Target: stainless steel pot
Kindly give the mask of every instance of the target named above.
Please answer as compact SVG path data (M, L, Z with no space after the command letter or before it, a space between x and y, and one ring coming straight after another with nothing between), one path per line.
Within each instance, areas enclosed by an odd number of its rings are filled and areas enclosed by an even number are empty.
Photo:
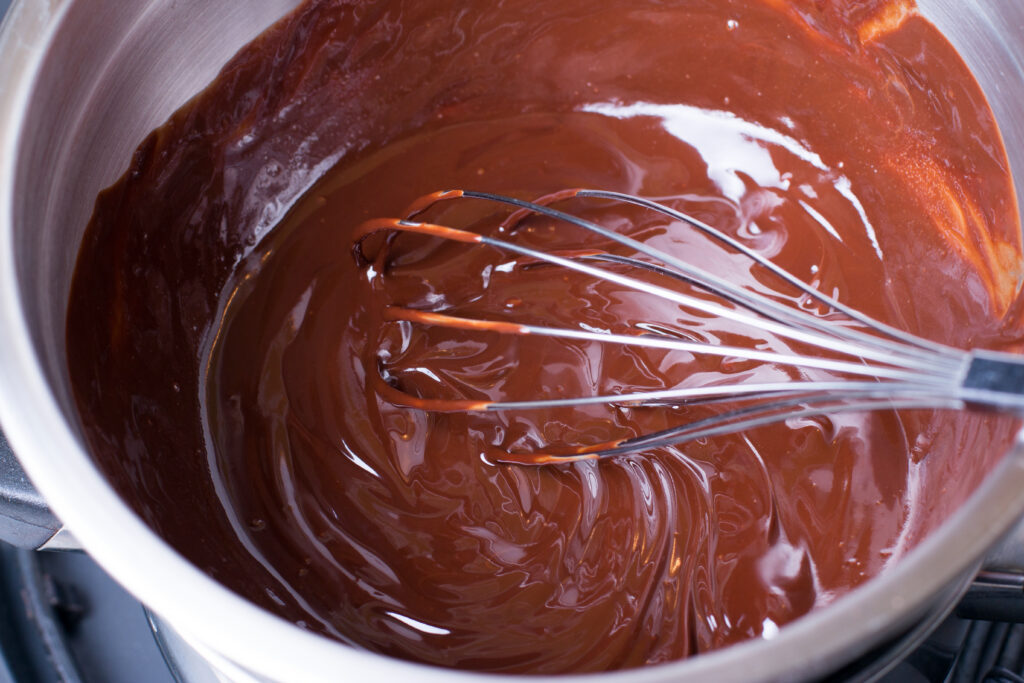
M141 139L211 79L234 52L298 3L294 0L25 0L15 5L0 35L0 323L0 420L30 477L82 544L105 568L229 677L295 681L378 680L472 680L479 676L424 667L358 651L301 630L241 599L188 563L136 517L102 477L86 453L73 413L64 361L64 314L74 258L97 192L117 179ZM801 679L834 669L908 626L951 595L1024 510L1024 442L1020 442L954 517L888 572L833 605L782 629L774 639L753 641L690 660L631 672L585 677L603 681L733 681ZM1005 0L919 0L922 11L950 37L977 75L1000 121L1018 180L1018 193L1024 196L1024 119L1018 112L1024 93L1024 4Z

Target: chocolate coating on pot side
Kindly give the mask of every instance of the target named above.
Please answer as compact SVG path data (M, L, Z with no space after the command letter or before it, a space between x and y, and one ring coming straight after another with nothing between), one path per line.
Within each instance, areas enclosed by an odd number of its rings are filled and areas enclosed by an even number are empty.
M350 233L365 218L394 215L422 193L456 186L532 197L580 185L672 199L862 311L922 335L960 346L1013 347L1017 338L1020 235L1007 161L990 110L957 54L907 3L506 0L478 12L444 0L306 3L237 56L214 84L145 141L124 178L101 195L81 249L68 315L69 368L84 431L99 466L138 513L182 554L240 594L307 628L374 651L454 667L507 672L584 672L664 662L766 634L875 576L958 508L1010 443L1015 423L989 415L932 413L854 415L800 422L607 462L541 470L487 464L480 451L602 439L658 428L680 418L674 410L577 409L548 414L434 415L390 407L366 384L382 347L404 387L511 398L658 386L691 371L782 377L777 369L540 340L452 334L383 324L386 303L421 304L436 293L460 313L506 312L509 320L632 328L653 322L712 339L739 340L740 331L554 268L505 272L509 257L485 248L412 240L395 243L389 270L368 280L352 259ZM638 212L583 205L578 209L768 292L776 287L746 263ZM517 236L536 245L571 245L578 235L531 222ZM437 216L493 230L495 218L474 207Z

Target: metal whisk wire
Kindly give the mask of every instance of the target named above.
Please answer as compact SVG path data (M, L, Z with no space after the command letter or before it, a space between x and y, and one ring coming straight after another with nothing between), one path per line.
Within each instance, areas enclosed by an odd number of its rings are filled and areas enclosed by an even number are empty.
M968 352L926 340L873 319L814 288L725 233L689 215L649 199L600 190L571 190L534 202L488 193L458 190L434 193L416 200L404 219L377 219L365 222L355 231L353 252L359 264L369 264L362 247L368 235L382 231L419 233L465 243L487 245L543 263L562 267L676 303L681 307L744 324L779 337L845 356L846 360L695 342L648 330L641 334L620 334L461 317L400 307L388 307L384 319L463 330L580 340L747 359L777 365L820 370L869 378L865 381L845 380L722 384L668 388L655 391L521 401L491 401L421 398L402 391L377 375L381 396L399 406L442 412L533 410L599 404L660 405L736 403L741 407L653 434L570 449L561 453L502 453L495 460L534 465L573 462L656 448L746 429L798 417L881 409L958 409L968 402L1021 412L1024 407L1024 362L1016 356L978 351ZM820 318L730 282L654 247L548 205L572 198L597 199L634 205L689 225L737 253L742 254L835 313L845 316L848 323ZM530 213L571 224L653 259L655 263L605 252L568 256L545 252L498 238L411 219L438 203L458 199L477 199L515 208L510 223ZM696 286L738 306L734 308L599 267L593 263L611 263L646 270Z

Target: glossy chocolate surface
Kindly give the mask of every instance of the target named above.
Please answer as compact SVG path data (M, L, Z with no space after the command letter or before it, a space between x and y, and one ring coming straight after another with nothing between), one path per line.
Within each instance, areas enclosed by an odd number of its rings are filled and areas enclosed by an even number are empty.
M571 0L504 0L483 10L444 0L306 3L238 56L215 83L142 145L127 176L100 197L79 258L68 318L70 366L81 418L97 461L138 513L185 555L237 592L310 629L374 651L447 666L491 671L545 673L597 671L664 662L773 632L882 572L957 508L1010 443L1015 423L992 415L919 411L802 419L737 435L599 462L549 468L497 465L480 453L578 444L648 432L697 414L673 408L587 407L544 412L441 415L391 406L368 379L384 367L394 382L419 395L514 399L658 388L703 372L746 379L796 377L793 371L747 362L388 323L382 316L387 304L526 322L629 331L658 326L686 337L783 349L785 344L576 273L524 265L490 248L405 236L390 244L384 269L362 269L352 257L352 231L367 218L399 215L413 198L439 189L466 188L532 198L578 186L658 197L723 229L827 293L897 327L960 347L1012 348L1017 342L1020 233L1005 154L986 101L953 49L907 2ZM566 207L787 302L799 299L743 259L639 210L580 201ZM556 250L608 246L564 226L528 220L510 237ZM467 199L431 210L434 221L493 233L505 215Z

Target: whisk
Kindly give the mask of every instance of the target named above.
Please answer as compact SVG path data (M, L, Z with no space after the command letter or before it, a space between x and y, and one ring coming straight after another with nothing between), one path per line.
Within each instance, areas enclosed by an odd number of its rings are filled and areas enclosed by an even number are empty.
M689 310L727 319L822 352L821 356L698 342L651 330L627 334L462 317L396 306L384 310L384 319L464 331L540 336L719 356L848 375L851 379L721 383L721 379L703 386L668 387L652 391L518 401L488 401L419 397L389 384L379 370L376 377L382 396L393 404L426 411L447 412L520 411L600 404L640 406L728 403L733 409L657 432L555 452L501 453L496 461L529 465L548 465L604 458L747 430L788 419L858 411L981 407L1024 414L1024 357L984 350L966 351L927 340L881 322L821 292L742 243L699 219L653 200L617 192L576 189L549 196L540 203L489 193L459 190L430 193L414 202L404 219L383 218L366 221L355 231L353 253L363 268L370 264L362 245L374 232L415 233L471 244L486 245L539 262L565 268L667 300ZM743 255L837 315L822 317L777 301L729 281L666 252L550 205L573 198L604 200L636 206L690 226L734 252ZM511 207L517 216L538 215L570 224L622 245L654 262L605 252L553 253L527 247L507 240L413 219L440 202L465 199L481 200ZM713 294L721 303L621 273L622 267L652 272Z

